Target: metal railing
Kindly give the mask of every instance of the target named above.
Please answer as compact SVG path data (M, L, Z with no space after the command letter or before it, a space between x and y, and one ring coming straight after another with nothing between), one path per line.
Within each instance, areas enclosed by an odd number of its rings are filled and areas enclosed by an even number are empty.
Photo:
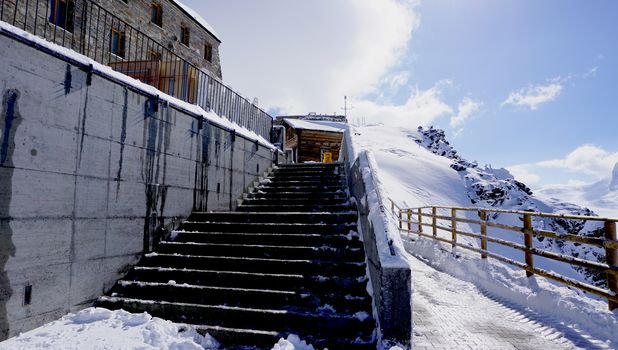
M482 208L476 208L433 206L413 208L401 208L390 199L392 211L398 221L400 231L428 238L479 253L482 258L490 257L525 270L528 276L536 274L607 299L610 311L618 308L618 243L616 235L616 219L588 216L553 214L549 213ZM533 218L544 218L568 220L603 222L603 237L593 237L570 234L562 234L550 231L534 229ZM558 274L535 266L535 256L553 260L558 262L605 273L607 289ZM575 256L558 253L534 247L533 237L564 242L571 242L580 245L603 248L605 252L605 262L601 262L583 259ZM496 244L523 252L523 263L490 251L488 243ZM490 215L504 214L517 215L523 226L512 226L491 221ZM494 228L508 232L517 232L523 240L523 244L510 240L488 235L488 228ZM460 235L480 240L480 248L458 242L457 239ZM478 226L480 232L464 232L458 228L458 222ZM479 219L470 219L458 216L458 213L475 213ZM439 235L439 232L446 232L448 236ZM432 232L425 232L424 228Z
M225 85L218 79L147 35L91 0L0 0L0 20L59 45L71 49L111 68L150 85L165 93L184 101L197 105L207 111L211 110L269 140L273 118L268 114Z

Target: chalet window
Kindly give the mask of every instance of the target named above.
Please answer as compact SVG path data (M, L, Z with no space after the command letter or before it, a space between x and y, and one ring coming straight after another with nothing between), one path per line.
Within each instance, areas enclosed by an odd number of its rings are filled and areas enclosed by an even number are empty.
M208 62L212 62L212 56L213 46L208 43L206 43L204 47L204 59L208 61Z
M181 43L188 47L189 46L190 38L190 31L188 26L182 26L181 29Z
M116 28L111 28L110 47L110 52L115 55L121 58L125 58L125 33Z
M50 0L50 10L49 22L72 33L74 29L74 23L75 5L74 0Z
M160 27L162 27L162 5L159 3L153 1L151 5L151 22L156 25Z

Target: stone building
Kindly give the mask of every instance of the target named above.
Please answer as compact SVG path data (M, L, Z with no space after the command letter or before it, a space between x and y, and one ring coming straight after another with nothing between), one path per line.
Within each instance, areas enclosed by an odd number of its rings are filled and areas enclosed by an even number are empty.
M146 34L186 60L198 67L205 68L218 78L222 79L222 73L219 52L220 38L211 26L198 14L190 8L176 0L94 0L104 8L109 10L124 21Z
M218 79L222 78L219 48L221 41L214 29L197 13L177 0L40 0L15 2L11 1L3 2L2 20L10 22L12 18L17 18L16 27L21 28L21 20L24 30L95 59L116 69L115 64L158 60L165 62L175 61L179 58L187 61L200 70L205 69Z

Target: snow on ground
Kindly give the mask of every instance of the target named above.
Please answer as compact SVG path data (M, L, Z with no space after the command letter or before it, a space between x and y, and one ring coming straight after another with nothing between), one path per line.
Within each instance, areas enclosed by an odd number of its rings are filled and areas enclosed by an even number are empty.
M219 349L219 343L213 338L208 335L202 336L189 326L175 323L151 316L147 313L135 314L120 310L111 311L107 309L90 307L74 314L69 314L60 319L0 343L0 350L35 350L39 349L54 350L205 350ZM281 338L278 342L273 345L272 350L318 350L298 337L292 334L285 339ZM396 346L388 350L402 350Z
M143 350L156 349L185 350L218 349L217 341L208 336L204 337L200 335L193 329L164 320L152 317L148 313L138 314L132 314L122 310L112 311L102 308L88 308L74 314L69 314L60 319L0 343L0 350L47 349L56 350L123 350L138 349Z
M618 348L618 313L607 312L607 304L603 301L586 298L581 292L561 286L557 286L542 277L527 278L524 271L489 260L484 261L465 252L458 252L457 258L439 243L424 239L406 243L407 249L416 256L409 259L412 270L415 344L431 348L428 344L435 344L438 339L442 339L439 345L448 347L454 343L468 345L474 349L613 349Z
M419 350L439 348L462 349L511 349L515 350L530 349L575 349L608 348L602 344L595 344L581 336L570 331L565 331L565 327L544 317L528 312L520 312L512 308L502 300L487 296L473 284L453 277L446 273L438 271L417 258L409 258L412 269L412 277L415 288L414 301L414 349Z
M506 338L538 335L529 339L529 343L551 349L588 348L597 349L618 348L618 312L608 312L606 302L540 277L527 278L524 271L492 260L486 261L464 249L457 250L457 257L452 255L450 246L426 239L421 239L416 242L406 244L406 250L428 262L431 267L412 257L410 261L413 269L415 313L425 314L425 325L417 324L414 338L444 349L457 346L434 344L428 337L456 340L468 336L483 339L496 348L519 348ZM419 141L419 131L380 125L350 128L355 150L369 150L376 160L379 185L387 196L403 207L415 207L431 205L469 207L482 205L508 209L524 204L546 211L551 210L562 211L583 209L556 201L545 201L530 194L524 184L518 184L506 170L486 168L482 169L462 159L453 158L448 143L432 144L435 155L425 143ZM504 202L489 203L486 199L473 203L479 190L470 191L470 183L481 184L480 190L491 190L497 182L507 194ZM538 259L537 266L559 272L570 277L583 277L566 265ZM490 245L490 250L519 261L523 261L523 253ZM458 241L474 246L479 246L475 240L460 236ZM492 328L473 321L480 317L486 325L497 325ZM457 229L470 230L469 226L461 224ZM467 170L455 169L462 164ZM454 329L466 329L458 334ZM426 315L435 313L436 319ZM449 311L447 305L458 311ZM455 312L451 318L447 312ZM510 333L506 329L518 330Z

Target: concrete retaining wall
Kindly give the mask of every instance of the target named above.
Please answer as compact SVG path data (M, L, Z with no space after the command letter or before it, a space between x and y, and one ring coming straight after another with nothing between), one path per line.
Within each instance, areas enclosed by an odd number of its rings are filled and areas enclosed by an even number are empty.
M62 59L47 54L9 36L0 33L0 92L2 100L0 119L0 340L30 329L90 304L128 270L153 243L166 227L173 226L193 210L227 210L235 208L236 200L253 181L272 166L273 153L270 149L207 122L173 106L158 102L140 91L95 74L89 86L86 72ZM30 305L24 304L27 285L32 288Z
M393 245L393 240L389 238L391 234L397 234L390 226L384 209L382 196L368 153L363 150L355 159L349 129L345 134L340 160L345 162L350 191L356 200L359 213L359 221L364 243L371 286L373 291L373 305L379 324L379 349L388 349L392 346L397 345L402 346L406 349L411 349L412 327L412 297L411 270L409 265L398 250Z

